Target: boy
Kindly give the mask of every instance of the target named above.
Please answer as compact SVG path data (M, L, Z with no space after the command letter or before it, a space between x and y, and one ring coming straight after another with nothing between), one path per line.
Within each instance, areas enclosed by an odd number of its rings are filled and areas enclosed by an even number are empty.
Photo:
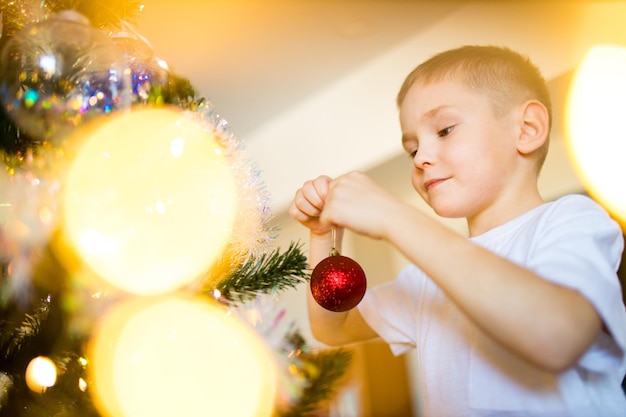
M420 398L423 416L532 416L605 417L626 415L626 399L620 385L626 369L626 314L616 273L624 243L620 228L599 205L581 195L569 195L552 202L543 202L536 184L548 147L551 105L545 82L538 69L526 58L507 48L488 46L465 46L436 55L415 69L406 79L397 97L403 146L413 162L411 181L416 191L442 217L466 217L470 238L462 237L427 215L388 194L362 173L353 172L333 180L325 175L307 182L297 191L289 210L291 216L310 229L309 262L314 266L330 253L332 228L336 229L338 251L344 228L392 244L413 263L400 272L396 280L368 290L359 307L339 314L322 309L309 295L308 310L313 335L322 342L333 346L382 337L397 355L416 347Z

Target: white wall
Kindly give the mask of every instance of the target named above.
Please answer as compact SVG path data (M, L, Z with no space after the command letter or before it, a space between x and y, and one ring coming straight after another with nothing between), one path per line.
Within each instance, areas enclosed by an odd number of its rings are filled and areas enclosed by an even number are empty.
M462 43L485 43L504 44L529 54L542 69L549 80L554 100L554 126L550 151L540 182L541 192L547 200L567 193L584 191L569 160L563 136L563 107L572 70L578 64L589 47L600 42L618 42L626 44L626 36L621 28L626 14L626 4L621 2L562 2L532 9L516 4L489 2L473 3L455 15L394 49L337 83L329 86L279 118L269 122L254 134L249 147L252 155L262 155L271 149L272 157L258 161L274 198L276 216L273 223L282 228L276 245L285 247L292 241L307 242L309 232L289 218L285 210L295 191L303 181L323 173L335 176L354 169L366 171L380 184L421 209L428 210L411 189L408 174L410 159L401 154L396 112L393 102L396 90L405 74L430 53ZM392 279L407 260L383 242L369 240L347 233L343 254L356 258L368 272L368 284L373 285ZM317 345L310 335L306 317L305 298L308 287L304 285L296 290L285 292L281 298L311 344ZM463 221L449 221L449 226L464 234L465 227ZM413 355L409 354L409 370L415 366ZM455 37L449 37L449 27L456 27Z
M572 69L580 60L591 45L601 42L626 42L626 33L622 28L626 10L626 2L575 1L571 2L497 2L482 2L470 2L456 13L426 29L374 59L354 72L310 96L286 112L277 115L248 135L248 149L264 173L264 179L273 196L274 207L278 214L285 209L295 190L304 180L323 173L333 176L355 169L367 170L397 156L400 152L396 110L394 103L395 94L405 75L418 63L435 52L468 43L483 43L507 45L531 56L550 80Z

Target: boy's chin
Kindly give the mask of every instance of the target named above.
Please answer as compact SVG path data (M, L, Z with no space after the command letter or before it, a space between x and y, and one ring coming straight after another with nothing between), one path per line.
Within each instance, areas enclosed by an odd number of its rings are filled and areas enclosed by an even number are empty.
M466 212L460 209L458 205L432 203L427 201L429 205L437 215L443 218L454 219L462 218L466 218Z

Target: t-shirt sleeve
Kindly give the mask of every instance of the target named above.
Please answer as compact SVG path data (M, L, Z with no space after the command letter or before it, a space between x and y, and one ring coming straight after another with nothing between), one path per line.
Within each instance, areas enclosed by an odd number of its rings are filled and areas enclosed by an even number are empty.
M415 347L416 333L416 314L409 314L415 309L416 301L412 299L412 294L419 294L415 287L419 285L411 271L418 271L414 266L409 266L400 271L396 280L368 289L364 297L357 308L368 325L384 340L388 343L394 355L399 355Z
M589 370L599 372L618 367L625 370L626 334L626 314L619 281L616 274L623 248L623 237L619 225L591 199L581 196L560 200L554 211L548 217L537 242L529 256L528 267L549 281L577 290L592 303L603 321L608 333L602 333L580 361L581 365Z

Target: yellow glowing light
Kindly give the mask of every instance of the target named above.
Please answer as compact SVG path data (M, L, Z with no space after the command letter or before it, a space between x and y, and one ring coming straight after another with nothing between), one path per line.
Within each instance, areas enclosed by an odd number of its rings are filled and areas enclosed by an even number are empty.
M125 113L80 133L86 140L79 150L68 175L64 204L65 235L81 259L98 275L119 288L137 294L160 294L174 290L190 283L209 268L222 251L229 240L237 210L238 196L236 182L218 141L204 127L184 116L181 112L164 108L152 108Z
M176 138L174 139L173 139L170 145L170 150L171 154L175 157L179 157L183 154L185 142L184 139L180 138Z
M48 358L40 356L31 360L28 365L26 370L25 377L26 383L30 390L34 392L41 393L45 392L47 388L54 386L57 378L57 370L53 361Z
M276 392L277 376L271 355L248 327L225 311L222 307L207 299L178 297L156 298L141 297L117 306L105 316L90 343L90 362L93 382L91 387L96 406L107 417L165 417L178 416L193 417L208 416L268 417L272 414Z
M626 48L620 46L600 45L590 50L576 71L570 89L566 112L567 139L571 156L578 174L589 193L622 221L626 221L626 193L624 193L624 178L626 178L626 166L624 159L626 152L626 137L619 124L626 118Z
M86 381L82 378L79 378L78 386L81 391L84 392L87 390L88 385Z

